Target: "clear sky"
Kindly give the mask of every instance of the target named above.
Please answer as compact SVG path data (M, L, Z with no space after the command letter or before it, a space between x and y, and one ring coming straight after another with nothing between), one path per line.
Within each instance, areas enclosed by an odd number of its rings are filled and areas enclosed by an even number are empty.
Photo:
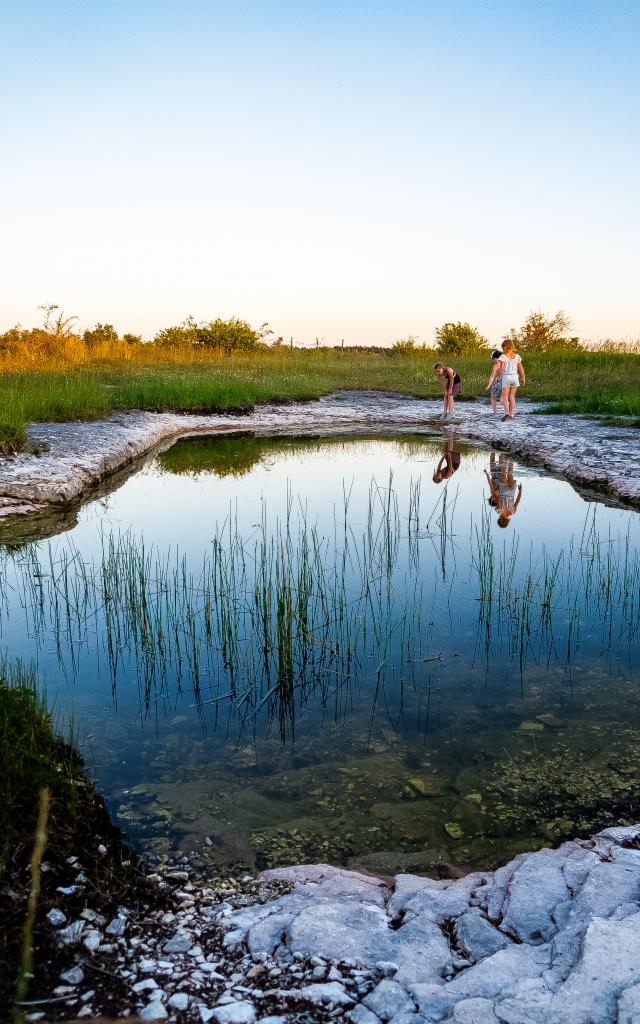
M639 0L503 0L258 2L197 0L0 0L0 224L0 327L37 322L39 303L57 302L87 325L99 320L146 336L191 314L199 319L237 315L301 342L389 343L409 333L430 341L435 326L447 320L469 320L491 338L520 323L531 309L565 309L585 338L640 336L640 77L638 65Z

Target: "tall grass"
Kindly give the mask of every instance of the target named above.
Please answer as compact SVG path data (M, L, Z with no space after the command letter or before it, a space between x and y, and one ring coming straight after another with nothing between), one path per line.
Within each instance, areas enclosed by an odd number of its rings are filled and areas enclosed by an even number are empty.
M23 928L21 960L15 992L14 1024L22 1024L27 1019L22 1005L28 993L29 981L32 975L34 933L41 883L41 867L48 836L48 824L50 809L50 794L46 787L40 791L38 804L39 810L30 865L30 887L26 917Z
M181 347L119 344L89 351L79 362L70 361L64 353L31 362L28 367L0 356L0 442L6 450L22 446L28 422L100 418L121 410L216 411L249 408L256 402L307 400L338 390L353 389L389 390L429 398L441 396L431 365L435 352L416 356L355 350L264 348L256 352L232 355ZM570 354L525 354L527 386L522 394L549 403L552 410L640 417L640 359L637 354L582 351ZM463 378L463 397L486 397L485 389L491 366L487 355L461 357L454 361Z
M495 663L514 662L522 673L528 662L552 662L562 672L571 671L578 650L597 642L598 656L617 657L637 644L640 630L640 557L629 536L600 536L593 518L586 522L581 537L559 555L520 549L517 537L497 548L486 513L472 527L467 586L472 600L454 611L450 603L452 581L460 582L456 497L445 489L429 513L421 511L418 481L411 481L406 493L399 495L391 475L387 481L371 481L364 522L353 523L350 490L345 487L325 529L289 494L284 515L271 522L264 506L260 522L245 536L232 512L214 531L209 548L193 567L180 549L159 550L130 534L103 534L100 556L85 558L67 541L4 552L0 586L0 623L20 607L36 645L54 645L66 675L78 677L83 652L105 666L115 691L125 679L136 678L143 714L174 689L192 693L195 706L227 707L245 728L264 712L278 721L282 738L295 733L296 714L312 698L327 703L377 679L373 700L390 685L421 686L423 658L446 651L460 624L453 616L469 621L471 609L477 608L478 644Z

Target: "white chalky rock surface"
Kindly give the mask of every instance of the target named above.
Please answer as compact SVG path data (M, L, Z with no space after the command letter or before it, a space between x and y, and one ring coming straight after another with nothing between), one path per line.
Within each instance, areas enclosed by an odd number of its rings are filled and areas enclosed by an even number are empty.
M516 419L505 424L490 412L488 402L457 403L455 420L444 425L437 423L442 403L383 393L346 392L309 403L259 406L250 415L183 415L172 413L134 412L114 415L104 422L40 423L30 425L27 435L32 446L44 446L42 454L23 453L0 459L0 514L28 514L53 506L64 507L77 502L101 482L150 453L169 446L181 435L251 431L264 435L319 433L332 434L385 433L422 430L486 443L566 478L580 489L606 492L610 498L632 503L640 503L640 449L638 429L631 427L608 427L591 420L570 416L536 416L537 405L520 401Z
M348 1015L353 1024L371 1024L376 1021L451 1021L462 1024L611 1024L640 1020L640 826L607 829L593 839L568 842L558 849L523 854L495 872L477 873L451 882L399 875L394 893L372 878L322 865L265 871L261 878L291 880L295 891L258 907L242 908L221 919L222 928L242 933L242 943L249 948L256 930L267 936L269 919L276 920L270 954L284 957L318 955L329 960L343 960L370 969L382 960L392 960L399 968L393 979L383 979ZM336 982L306 988L329 990Z
M455 1024L640 1024L640 824L624 828L611 828L590 839L567 842L558 849L522 854L494 872L475 872L452 882L402 874L392 882L326 865L309 865L266 871L244 890L226 882L219 890L191 884L173 890L168 903L152 911L122 910L127 927L103 962L103 945L89 962L84 946L84 918L62 929L49 922L52 937L65 952L65 967L52 995L82 1016L101 1016L100 995L82 993L77 987L88 967L125 982L120 1011L147 1020L169 1019L180 1024L252 1024L271 1019L274 1024L325 1024L338 1018L353 1024L420 1024L443 1021ZM98 918L86 908L86 920Z

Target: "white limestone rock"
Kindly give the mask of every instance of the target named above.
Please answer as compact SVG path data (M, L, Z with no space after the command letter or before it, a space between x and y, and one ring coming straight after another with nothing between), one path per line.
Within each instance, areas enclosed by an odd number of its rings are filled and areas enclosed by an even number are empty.
M363 999L363 1004L385 1023L401 1013L415 1010L415 1002L408 994L405 988L397 982L387 979L383 979L372 992Z
M217 1006L213 1008L212 1019L218 1024L254 1024L257 1016L254 1005L248 1001L234 1001L221 1006Z

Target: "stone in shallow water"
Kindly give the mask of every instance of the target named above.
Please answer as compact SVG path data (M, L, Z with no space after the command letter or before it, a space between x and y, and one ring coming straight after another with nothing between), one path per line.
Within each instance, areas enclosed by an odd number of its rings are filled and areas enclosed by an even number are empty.
M423 777L415 777L408 779L408 786L418 795L424 797L433 797L441 795L443 788L443 784L442 780L434 776L427 776Z
M455 822L446 822L444 825L444 829L450 837L456 840L461 840L464 836L463 830L459 824Z
M521 731L531 732L535 731L542 731L545 725L540 722L534 721L524 721L519 724L518 730Z
M564 720L558 718L554 715L550 713L544 713L536 716L538 721L550 728L562 728L566 724Z

